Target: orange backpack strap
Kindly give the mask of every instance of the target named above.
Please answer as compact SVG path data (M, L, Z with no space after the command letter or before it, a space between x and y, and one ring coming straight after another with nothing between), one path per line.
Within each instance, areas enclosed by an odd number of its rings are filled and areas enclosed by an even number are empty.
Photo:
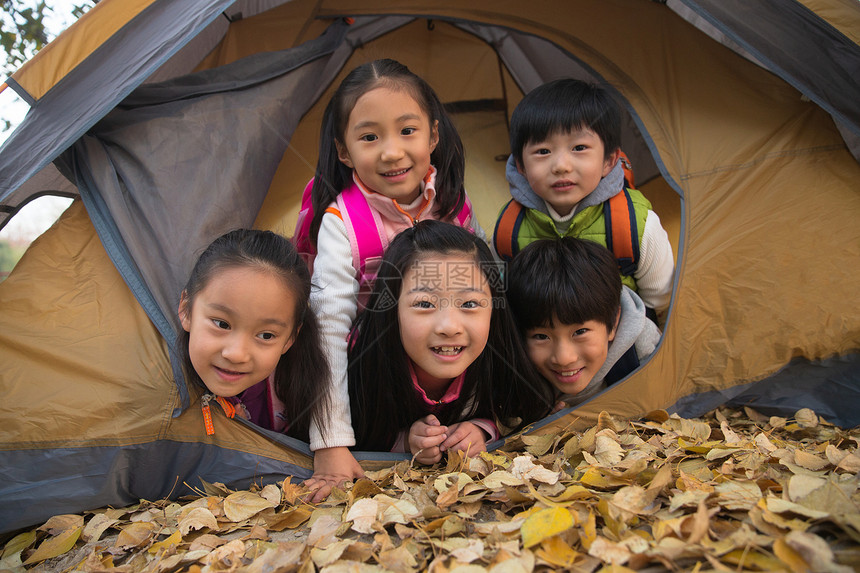
M512 198L504 207L498 219L494 230L493 241L497 253L502 260L509 262L518 251L518 238L519 230L525 214L525 210L521 204Z
M629 193L626 188L603 203L603 207L607 248L611 250L616 258L622 275L627 276L632 276L636 269L640 258L639 243L639 234L637 228L635 209Z

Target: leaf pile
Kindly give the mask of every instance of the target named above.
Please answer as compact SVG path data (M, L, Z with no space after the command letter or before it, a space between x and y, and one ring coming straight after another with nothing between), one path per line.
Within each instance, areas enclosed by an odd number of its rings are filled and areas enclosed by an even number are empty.
M848 572L860 568L860 429L847 431L826 423L809 410L801 410L791 419L763 416L754 411L718 410L701 419L683 419L658 410L639 422L621 423L602 413L596 426L583 433L571 431L541 436L523 435L510 440L506 449L470 459L452 454L445 466L417 467L406 462L368 475L315 507L301 502L302 487L291 482L234 492L218 484L206 484L196 500L143 502L132 507L58 516L8 541L0 557L0 571L175 572L280 572L412 570L526 572L535 570L616 571L642 570Z

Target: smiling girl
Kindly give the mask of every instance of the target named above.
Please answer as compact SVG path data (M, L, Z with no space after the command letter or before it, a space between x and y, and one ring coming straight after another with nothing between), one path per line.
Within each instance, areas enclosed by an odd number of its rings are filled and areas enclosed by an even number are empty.
M486 444L500 437L499 423L506 429L538 418L550 408L551 401L547 386L537 377L519 341L505 300L499 268L486 244L465 229L435 221L424 221L396 236L386 252L366 311L358 317L349 339L349 395L358 448L376 450L411 451L421 463L436 463L447 450L462 450L473 456L486 449Z
M315 317L309 308L310 278L306 265L288 240L272 232L242 229L229 232L212 242L200 256L181 295L178 312L182 328L178 343L188 377L207 390L203 400L205 414L209 400L218 400L228 411L235 407L239 414L268 429L277 429L303 440L307 439L311 417L326 415L328 374ZM245 392L254 389L249 413L244 404ZM257 407L258 401L271 406L278 403L278 408Z
M319 318L332 372L332 415L313 424L310 445L314 453L314 475L306 484L315 491L312 501L323 499L333 486L364 474L348 449L355 444L347 390L347 335L372 287L376 269L390 240L399 232L427 219L445 220L484 233L473 222L471 206L463 186L465 167L462 141L438 97L428 83L397 61L383 58L352 69L336 90L326 109L321 129L319 158L310 189L312 208L300 214L294 240L301 251L313 256L313 282L316 287L310 301Z

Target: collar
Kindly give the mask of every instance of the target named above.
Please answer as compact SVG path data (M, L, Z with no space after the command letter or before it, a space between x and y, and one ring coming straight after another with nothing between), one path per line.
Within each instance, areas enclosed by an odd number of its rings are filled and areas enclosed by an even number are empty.
M459 399L465 377L465 371L455 378L449 385L441 399L437 401L429 398L423 388L419 385L412 360L408 360L409 370L410 376L416 393L423 401L426 405L435 408L444 404L448 404Z
M411 224L415 224L425 215L430 213L430 207L436 195L435 183L437 171L432 164L420 184L421 192L413 202L407 205L401 205L395 200L385 196L365 185L353 169L353 179L355 183L363 192L371 204L376 206L382 212L389 216L394 215L395 219L398 215L407 217Z

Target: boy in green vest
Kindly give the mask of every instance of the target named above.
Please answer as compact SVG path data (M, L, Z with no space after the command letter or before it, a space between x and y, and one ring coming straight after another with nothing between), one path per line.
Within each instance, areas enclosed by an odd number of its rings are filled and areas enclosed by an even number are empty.
M555 388L556 407L554 411L583 402L603 389L629 375L655 350L662 335L656 325L646 317L645 304L632 290L621 284L615 258L609 250L595 242L567 237L559 239L542 239L529 244L514 258L509 267L507 297L530 360L546 381Z
M509 260L528 244L542 238L576 237L600 243L614 252L620 268L623 283L639 294L647 307L661 314L669 306L674 272L674 260L669 239L650 203L638 190L626 188L620 157L621 112L606 89L574 79L561 79L540 86L526 95L513 112L510 127L511 154L505 170L513 199L502 210L494 231L493 246L502 260Z

